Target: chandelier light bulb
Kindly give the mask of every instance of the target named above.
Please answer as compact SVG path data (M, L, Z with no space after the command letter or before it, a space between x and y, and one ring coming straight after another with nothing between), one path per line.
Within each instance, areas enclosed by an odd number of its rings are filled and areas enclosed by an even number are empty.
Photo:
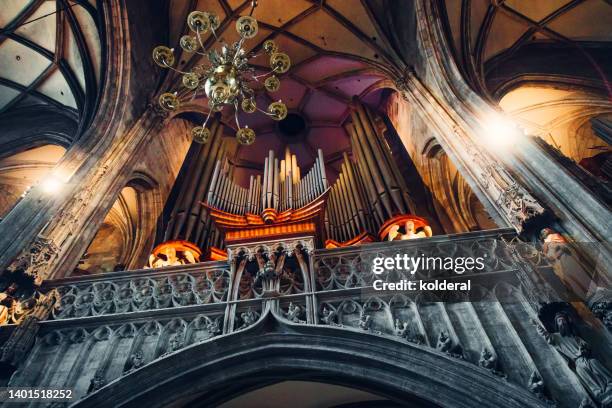
M197 39L192 36L186 35L181 37L180 41L180 45L181 47L184 51L192 53L198 50L199 47Z
M197 88L199 84L199 77L194 73L190 72L183 75L182 81L184 86L189 89L193 90Z
M271 55L277 52L278 51L278 47L274 41L272 40L266 40L263 45L263 49L266 54Z
M200 11L193 11L188 15L187 22L189 27L193 32L200 33L206 33L210 27L210 16L208 13Z
M152 55L154 62L158 65L164 68L170 67L174 65L175 60L173 50L165 46L158 46L154 48Z
M241 145L251 145L255 141L256 135L254 131L246 126L244 128L240 128L236 133L236 137L238 141Z
M275 52L271 57L270 62L270 66L275 72L280 73L286 73L289 69L291 65L290 59L288 55L284 53L280 52Z
M276 92L280 87L280 80L275 76L273 75L265 79L264 85L266 89L270 92Z
M256 101L252 98L247 98L242 100L241 105L243 111L247 113L251 113L255 112L257 108L256 103Z
M288 111L286 105L279 100L278 102L274 102L270 104L268 108L268 112L272 119L276 120L277 121L283 120L287 115Z
M198 126L193 128L191 132L193 141L197 143L204 144L208 141L211 135L211 133L209 129L203 126Z
M159 103L162 108L167 111L172 111L177 110L180 104L179 100L176 94L167 92L168 93L163 93L159 98Z
M239 34L242 38L248 39L252 39L257 35L258 31L258 25L257 20L250 16L242 16L237 20L236 25L236 29Z

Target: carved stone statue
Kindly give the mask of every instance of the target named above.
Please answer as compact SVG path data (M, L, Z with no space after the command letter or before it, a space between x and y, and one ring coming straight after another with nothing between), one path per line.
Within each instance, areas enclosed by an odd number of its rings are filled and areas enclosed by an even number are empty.
M362 310L360 314L359 323L359 327L363 330L370 330L371 324L372 324L371 317L370 315L366 314L364 310Z
M544 382L543 380L537 371L533 371L530 377L528 384L528 389L541 399L545 399L546 398L544 394L545 390Z
M302 313L302 308L298 305L294 305L293 302L290 302L287 314L286 313L286 318L290 321L296 323L303 323L304 321L300 319L300 317Z
M242 325L238 329L242 329L250 326L256 322L257 320L257 315L250 307L246 312L242 312L240 315L241 321L242 319Z
M220 324L220 320L216 319L206 324L206 329L210 335L210 336L214 336L220 333L221 331Z
M324 307L321 313L321 320L324 324L332 326L337 326L338 324L336 321L337 317L337 313L336 312L329 309L325 306Z
M143 366L144 364L144 358L143 354L141 350L138 350L130 356L131 366L128 371L132 371L137 369Z
M394 331L396 336L402 338L406 339L408 336L408 323L406 322L400 321L399 319L395 319L394 326Z
M483 348L483 349L480 355L479 364L482 367L489 370L493 371L496 369L497 365L497 360L495 356L486 348Z
M106 381L103 370L98 369L95 373L93 378L91 379L89 387L87 391L88 394L95 391L99 390L101 388L106 385Z
M443 331L441 331L438 337L437 346L436 344L436 349L442 352L450 353L451 349L452 351L452 345L453 347L452 341L448 335Z
M4 292L0 292L0 326L10 323L9 321L17 302L15 295L17 290L17 284L13 283L7 287Z
M538 324L537 327L540 334L565 358L569 365L574 371L582 384L596 402L603 407L612 407L612 376L608 370L597 360L591 356L589 345L581 338L575 334L571 322L566 312L558 312L554 318L554 328L555 332L550 333L542 326Z
M540 238L542 241L542 250L546 258L553 266L555 273L571 293L585 300L589 291L592 282L592 276L585 267L581 263L566 239L560 234L549 228L544 228L540 233Z

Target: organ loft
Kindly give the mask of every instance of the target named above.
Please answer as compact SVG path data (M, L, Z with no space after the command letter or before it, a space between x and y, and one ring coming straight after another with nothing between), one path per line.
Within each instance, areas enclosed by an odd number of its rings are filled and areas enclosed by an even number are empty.
M612 408L611 170L612 108L610 101L610 5L602 0L564 3L353 0L155 0L26 0L8 2L0 12L0 388L64 390L71 397L43 400L19 393L28 407L407 407ZM0 406L11 403L1 389Z

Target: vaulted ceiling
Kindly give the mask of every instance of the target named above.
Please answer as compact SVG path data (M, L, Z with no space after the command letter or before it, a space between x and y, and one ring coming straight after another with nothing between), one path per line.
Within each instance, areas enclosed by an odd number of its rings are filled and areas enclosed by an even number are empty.
M300 165L308 167L314 160L317 148L322 148L333 173L343 152L349 150L349 139L343 127L349 115L351 99L354 95L375 107L379 105L383 87L388 84L385 75L392 65L393 51L381 31L373 12L365 1L328 0L324 1L296 0L259 0L253 15L259 21L259 34L253 39L246 42L246 50L258 54L264 41L272 38L292 59L292 66L288 73L281 76L281 87L276 93L262 91L256 98L258 106L265 109L272 101L281 100L288 106L289 111L302 117L306 123L306 131L298 138L287 137L278 128L278 123L259 113L249 115L241 113L239 117L241 125L247 124L257 132L257 141L251 146L239 148L235 159L236 163L250 169L263 167L263 161L269 148L282 155L287 145L297 156ZM230 43L239 39L235 27L235 20L250 11L251 0L206 0L192 1L172 0L170 4L171 30L170 43L177 51L180 36L189 33L184 20L191 10L213 11L221 20L218 38ZM200 57L185 53L178 59L180 68L193 66ZM262 72L269 70L267 55L262 54L252 60L253 65ZM190 109L207 112L207 101L204 96L196 99ZM235 129L233 110L227 109L223 113L223 121L227 126ZM204 42L205 47L219 47L209 33ZM175 78L174 83L176 89L180 78Z
M0 9L0 115L25 107L50 107L68 111L82 121L90 114L98 93L102 63L99 23L96 0L3 0Z
M612 3L608 0L548 0L536 1L514 0L441 0L442 10L446 20L449 38L460 66L475 89L499 99L507 90L522 80L532 80L566 82L606 90L606 78L612 74L612 54L610 46L612 39L610 24L612 20Z

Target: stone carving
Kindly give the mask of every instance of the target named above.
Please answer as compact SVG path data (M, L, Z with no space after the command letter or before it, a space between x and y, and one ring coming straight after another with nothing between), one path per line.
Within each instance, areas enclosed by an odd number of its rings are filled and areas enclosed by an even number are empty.
M408 337L408 324L407 322L403 322L398 319L395 319L394 326L394 331L396 336L405 339Z
M362 330L369 331L371 328L372 323L371 318L371 316L366 313L362 308L359 319L359 326Z
M607 330L612 331L612 290L600 287L595 290L593 295L590 298L588 304L593 314L602 321Z
M321 320L324 324L332 326L339 326L338 322L337 321L337 314L335 311L331 310L326 307L324 307L321 312Z
M97 369L95 373L93 378L91 379L89 387L87 391L88 394L92 392L94 392L106 385L106 381L105 377L104 370L100 369Z
M131 354L128 360L130 363L129 367L126 371L126 372L130 372L144 366L144 356L141 350L138 350Z
M290 302L287 313L286 314L286 318L290 321L296 323L305 323L305 321L300 319L303 313L302 307L293 303L294 302Z
M249 309L245 312L241 312L240 316L242 323L238 330L244 329L254 324L258 319L258 314L251 308L247 308Z
M35 240L18 255L7 268L8 271L14 273L20 272L33 278L36 285L40 285L45 277L46 268L59 253L59 247L50 239L38 235Z
M608 370L596 359L591 356L591 351L589 345L580 337L575 332L570 319L569 314L565 311L560 311L554 315L553 332L547 331L545 327L537 323L536 324L538 331L564 358L576 374L581 383L597 403L605 407L612 406L612 376Z
M453 357L458 358L463 358L463 353L460 344L454 344L450 337L445 331L441 331L438 337L436 348L437 350L445 353Z
M144 275L121 280L106 281L77 285L60 286L56 289L60 293L61 299L58 308L53 312L54 319L59 319L92 316L186 306L220 302L225 298L229 281L229 269L215 269L201 271L193 274L187 273L171 274L161 277L149 278Z

